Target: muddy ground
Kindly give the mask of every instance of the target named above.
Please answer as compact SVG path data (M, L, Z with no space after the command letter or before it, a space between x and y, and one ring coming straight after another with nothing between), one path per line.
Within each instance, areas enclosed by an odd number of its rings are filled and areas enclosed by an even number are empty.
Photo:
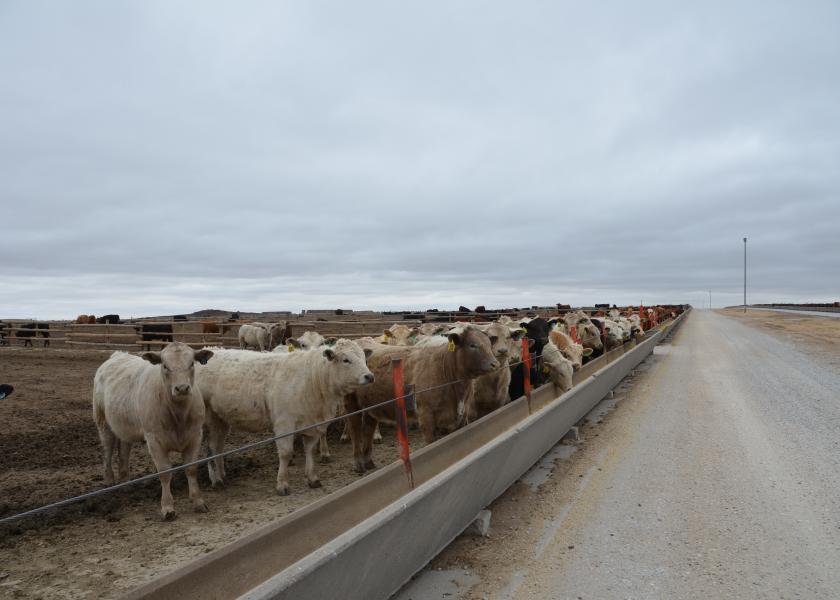
M319 467L323 488L309 489L304 481L302 456L298 453L290 472L292 495L281 498L274 493L277 458L272 446L228 458L229 486L223 490L210 490L205 468L201 470L200 482L210 513L194 514L187 499L185 476L179 475L172 480L178 518L172 522L159 521L159 485L156 481L0 528L0 598L116 598L133 588L236 539L358 479L352 468L351 444L338 442L337 432L330 438L333 462ZM14 394L0 403L0 516L6 516L102 487L100 442L91 415L92 380L96 369L110 355L111 351L22 348L0 348L0 381L16 386ZM374 449L374 460L380 465L391 463L398 455L392 430L383 428L385 442ZM154 471L146 449L135 444L131 464L132 478ZM228 436L227 449L255 440L262 436L235 434ZM422 447L422 440L417 432L411 432L412 448Z

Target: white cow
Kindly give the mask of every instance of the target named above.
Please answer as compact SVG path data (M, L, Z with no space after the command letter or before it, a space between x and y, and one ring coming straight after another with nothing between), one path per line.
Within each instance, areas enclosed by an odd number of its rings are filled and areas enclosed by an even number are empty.
M197 382L202 392L207 409L208 443L211 454L222 452L225 437L230 429L254 432L274 431L275 436L335 417L344 396L373 381L374 377L366 365L366 352L354 342L340 338L333 347L319 348L315 351L282 353L256 353L239 350L215 349L215 360L197 371ZM327 427L321 426L303 432L306 478L310 487L319 487L321 483L315 469L314 448ZM293 436L287 436L276 440L279 462L276 488L279 495L289 494L288 465L293 449ZM224 485L225 470L223 459L218 458L208 464L211 482L215 485Z
M185 463L196 461L201 444L205 407L200 391L194 383L194 363L204 364L213 356L213 352L207 349L196 352L186 344L174 342L164 347L161 352L146 352L140 357L123 352L116 352L97 369L94 379L93 404L93 416L103 448L104 483L110 486L114 481L112 460L115 444L120 443L119 480L128 480L130 451L133 443L145 441L152 459L158 472L171 468L169 452L180 452ZM161 514L166 521L176 516L170 486L172 474L162 474L160 478L162 487ZM190 498L196 510L206 512L207 507L200 494L197 479L197 466L186 468Z
M271 338L271 331L261 324L244 324L240 326L238 333L238 339L241 349L246 349L250 346L251 347L257 348L261 351L265 351L269 349Z

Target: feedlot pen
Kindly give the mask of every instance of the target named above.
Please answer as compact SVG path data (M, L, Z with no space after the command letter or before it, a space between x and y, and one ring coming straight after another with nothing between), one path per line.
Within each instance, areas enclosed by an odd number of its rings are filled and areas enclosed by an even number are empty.
M302 453L296 451L295 464L290 467L291 496L281 497L274 493L278 455L273 445L227 458L230 481L224 490L211 490L205 467L200 468L200 483L211 512L204 514L194 513L189 503L184 474L174 476L173 489L178 517L174 522L160 522L159 509L160 486L157 480L31 519L0 527L0 597L69 598L115 598L160 574L169 571L359 479L352 471L352 444L339 442L336 435L330 439L332 463L318 465L323 487L311 490L304 481ZM112 351L0 347L0 380L14 381L16 392L0 405L4 429L0 437L0 518L102 486L101 448L91 414L93 373ZM380 467L399 458L393 430L383 426L383 443L374 447L374 459ZM132 452L131 478L155 472L146 448L138 443ZM268 436L230 433L225 448L233 448ZM422 435L413 429L410 433L412 450L423 446Z

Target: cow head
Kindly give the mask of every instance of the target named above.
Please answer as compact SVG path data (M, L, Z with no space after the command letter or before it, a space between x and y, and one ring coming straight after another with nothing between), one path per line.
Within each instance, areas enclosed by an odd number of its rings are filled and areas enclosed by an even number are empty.
M499 362L501 366L507 366L509 361L513 355L521 356L521 348L517 350L520 345L518 341L524 333L519 329L513 330L506 325L495 323L480 327L488 337L491 343L491 349L495 357Z
M548 343L543 349L542 356L543 374L548 375L555 386L562 393L568 391L573 386L573 376L574 368L572 362L563 355L559 348L552 343Z
M585 348L581 345L575 342L565 333L557 329L550 332L550 340L572 364L575 371L579 370L582 366L582 361L583 357L591 355L593 351L591 348Z
M384 330L383 335L383 343L391 345L406 346L414 344L420 332L418 328L411 328L402 324L394 324L388 329Z
M321 350L323 357L327 360L330 371L329 377L335 387L341 390L341 394L348 394L362 386L370 384L374 381L374 376L367 366L366 361L373 351L369 349L364 350L356 343L347 339L339 339L332 347L326 347Z
M195 351L186 344L179 342L168 343L160 352L145 352L140 357L154 365L160 365L160 373L164 383L172 398L177 400L186 398L190 396L194 383L195 363L205 364L213 355L213 351L206 349Z
M319 333L311 331L307 331L296 338L289 338L286 343L295 349L306 351L319 347L325 343L325 338Z
M459 364L465 370L468 377L475 377L492 372L499 368L500 364L493 353L490 337L474 325L466 325L452 330L448 333L449 349L454 353Z

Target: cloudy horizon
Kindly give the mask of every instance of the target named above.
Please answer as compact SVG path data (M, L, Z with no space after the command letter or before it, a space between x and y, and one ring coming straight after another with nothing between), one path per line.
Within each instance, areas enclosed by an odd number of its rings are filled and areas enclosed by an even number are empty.
M133 316L186 313L209 308L256 311L332 308L407 309L609 303L680 303L729 305L742 302L743 237L748 236L748 302L840 301L840 166L840 35L840 5L831 2L676 5L667 2L621 3L477 3L249 3L245 5L80 2L37 4L13 1L0 4L0 194L4 226L0 241L0 318L72 318L81 313Z

